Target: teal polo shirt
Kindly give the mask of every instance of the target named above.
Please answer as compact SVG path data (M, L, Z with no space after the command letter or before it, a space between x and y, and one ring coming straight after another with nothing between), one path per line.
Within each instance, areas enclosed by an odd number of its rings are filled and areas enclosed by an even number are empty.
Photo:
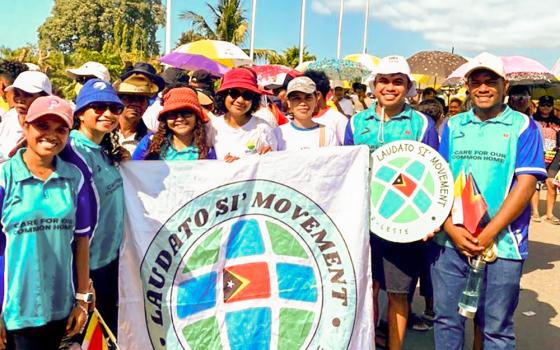
M401 140L412 140L422 142L436 149L438 148L439 141L434 122L427 116L413 109L407 104L405 104L402 112L386 121L380 116L376 114L376 108L377 104L373 103L369 108L353 116L350 120L346 128L344 145L368 145L371 152L384 145L391 142Z
M3 252L0 261L2 268L2 316L8 330L42 326L51 321L64 319L68 316L74 304L73 271L73 252L72 243L75 237L86 237L90 235L91 225L88 206L90 202L89 194L84 187L84 179L79 169L55 156L55 170L46 181L37 178L28 170L21 156L26 149L21 149L0 168L0 195L2 226L0 242Z
M523 174L534 175L538 180L547 178L544 163L542 140L536 123L529 117L506 106L498 116L482 122L474 113L473 109L455 116L448 120L444 128L439 151L448 162L455 179L457 179L462 170L465 175L471 173L488 207L488 213L490 220L496 215L505 199L517 183L517 176ZM495 240L500 258L518 260L526 259L528 252L528 230L530 218L530 207L528 204L521 215L499 233ZM454 246L446 233L436 235L434 240L441 245Z
M169 160L176 161L174 160L184 161L199 160L199 149L195 146L189 146L181 150L177 150L173 147L171 139L172 135L167 135L168 142L168 146L162 146L160 160ZM154 134L149 134L144 136L137 146L132 156L132 160L143 160L148 152ZM209 149L207 159L215 159L215 153L212 147Z
M64 159L78 166L86 178L90 180L93 190L95 199L91 215L97 217L96 223L90 243L90 269L94 270L102 267L117 259L123 236L124 222L124 197L123 180L116 166L111 164L109 159L103 151L101 146L88 139L85 135L74 129L70 134L70 142L61 154Z

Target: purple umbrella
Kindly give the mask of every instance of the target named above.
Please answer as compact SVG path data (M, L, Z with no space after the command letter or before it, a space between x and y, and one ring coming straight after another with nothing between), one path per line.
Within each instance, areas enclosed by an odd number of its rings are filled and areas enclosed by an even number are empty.
M186 70L191 70L204 69L216 74L222 75L226 73L230 68L222 65L204 56L195 54L182 53L176 52L172 52L160 58L160 62L178 68Z

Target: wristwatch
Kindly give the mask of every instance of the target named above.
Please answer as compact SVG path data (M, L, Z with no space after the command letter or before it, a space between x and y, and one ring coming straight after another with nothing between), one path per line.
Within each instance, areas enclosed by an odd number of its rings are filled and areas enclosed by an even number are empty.
M75 298L75 300L81 301L85 302L89 304L89 303L93 302L93 293L89 293L89 292L87 293L76 293Z

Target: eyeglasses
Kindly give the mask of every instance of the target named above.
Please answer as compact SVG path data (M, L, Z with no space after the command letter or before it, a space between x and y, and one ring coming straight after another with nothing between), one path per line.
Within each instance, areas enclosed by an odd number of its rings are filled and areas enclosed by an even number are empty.
M100 115L104 113L108 109L112 114L116 114L117 115L122 113L123 109L121 105L109 103L91 103L86 107L92 109L93 109L95 113Z
M119 98L126 104L131 104L136 102L140 103L144 103L150 99L146 96L142 95L122 94L124 95L119 95Z
M189 110L180 110L176 111L172 111L165 114L164 117L166 119L177 119L181 117L182 119L192 118L196 116L194 112Z
M232 90L228 90L228 94L231 98L235 100L241 96L244 100L249 101L253 100L254 99L256 95L252 92L248 91L247 90L242 92L243 91L233 89Z

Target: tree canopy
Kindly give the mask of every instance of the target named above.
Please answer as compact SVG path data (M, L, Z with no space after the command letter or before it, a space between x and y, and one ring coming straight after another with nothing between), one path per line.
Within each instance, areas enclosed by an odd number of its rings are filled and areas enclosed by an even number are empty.
M84 50L101 51L109 45L125 52L141 51L147 56L159 55L159 45L156 39L156 33L158 26L164 24L164 12L160 0L55 0L51 14L38 30L39 38L39 48L45 50L55 50L64 53L71 53L80 49Z

